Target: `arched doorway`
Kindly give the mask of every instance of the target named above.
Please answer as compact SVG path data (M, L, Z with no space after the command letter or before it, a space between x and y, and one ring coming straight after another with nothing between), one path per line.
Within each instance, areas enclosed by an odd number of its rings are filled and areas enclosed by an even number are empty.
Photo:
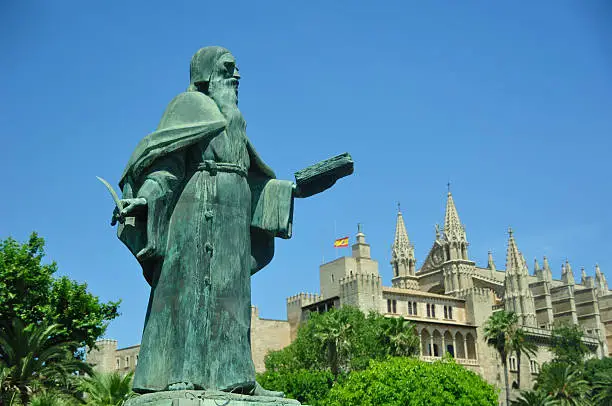
M453 357L455 357L455 351L453 343L453 339L452 334L448 331L447 330L444 334L445 352L450 354Z
M429 333L425 328L421 332L421 355L426 356L430 356L431 354L431 337Z
M476 359L476 345L475 340L472 334L468 333L466 336L467 352L467 358L470 359Z
M464 343L464 336L459 332L458 331L455 335L456 349L455 348L456 354L456 358L458 358L465 359L466 357Z
M434 347L432 352L434 356L438 357L442 356L442 336L441 334L438 330L434 330L433 335L433 347Z

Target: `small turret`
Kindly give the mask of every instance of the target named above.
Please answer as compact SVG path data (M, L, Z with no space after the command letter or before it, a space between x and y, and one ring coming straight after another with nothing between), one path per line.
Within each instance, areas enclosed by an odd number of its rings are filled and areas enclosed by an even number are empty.
M544 280L549 281L547 282L552 282L552 271L549 265L548 260L546 256L544 256L543 259L543 266Z
M394 239L392 247L392 257L390 262L393 270L393 277L392 282L394 287L413 288L418 286L415 275L416 271L416 259L414 253L414 247L410 242L402 214L398 203L398 209Z
M366 243L365 235L362 230L362 225L358 223L358 231L356 235L356 243L352 247L352 256L355 258L371 258L370 245Z
M539 281L545 280L545 277L543 269L540 266L538 262L537 258L534 258L534 276L536 276Z
M570 264L568 260L566 258L566 261L565 266L562 266L562 281L567 285L575 285L575 280L573 272Z
M492 251L489 250L488 253L488 259L487 268L492 271L495 271L496 269L492 254Z
M518 249L516 242L514 238L512 229L508 230L509 235L506 264L505 289L505 305L506 311L511 311L517 314L521 325L536 327L535 303L531 291L529 287L527 266L522 255Z
M604 274L602 273L598 264L596 264L595 269L596 276L595 277L595 286L598 292L598 295L603 295L607 293L608 291L608 284Z
M465 229L459 218L458 212L455 205L453 197L450 191L450 186L447 194L447 198L444 225L441 241L444 246L445 256L445 261L454 260L469 260L467 248L469 244L466 237Z

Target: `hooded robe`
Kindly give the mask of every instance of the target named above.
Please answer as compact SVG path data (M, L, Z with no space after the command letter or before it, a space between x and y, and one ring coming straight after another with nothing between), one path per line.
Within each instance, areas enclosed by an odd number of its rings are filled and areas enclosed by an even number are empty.
M227 123L215 102L208 96L198 91L188 91L180 94L169 104L156 131L143 139L135 149L120 181L123 198L144 197L147 201L146 215L126 218L118 229L118 236L138 259L151 291L133 387L136 392L162 391L172 384L186 382L198 389L230 390L234 388L247 388L255 384L255 374L250 345L251 289L250 276L270 262L274 253L274 237L291 238L293 203L293 183L276 179L273 171L262 162L246 136L226 131Z

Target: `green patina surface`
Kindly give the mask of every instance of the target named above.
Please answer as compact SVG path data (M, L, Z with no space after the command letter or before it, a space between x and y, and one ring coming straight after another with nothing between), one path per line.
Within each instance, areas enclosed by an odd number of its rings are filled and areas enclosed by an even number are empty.
M134 381L134 390L141 393L186 389L217 390L260 395L279 395L264 390L256 383L249 338L251 294L250 276L267 265L274 255L274 237L291 238L293 217L293 199L319 193L353 171L353 163L348 153L314 165L296 173L296 182L277 180L273 172L261 159L246 136L246 124L237 106L239 73L234 57L223 47L207 47L198 51L191 61L191 82L189 88L170 102L156 130L142 139L135 149L121 178L122 209L115 209L113 224L119 221L118 236L139 261L151 290L139 358Z

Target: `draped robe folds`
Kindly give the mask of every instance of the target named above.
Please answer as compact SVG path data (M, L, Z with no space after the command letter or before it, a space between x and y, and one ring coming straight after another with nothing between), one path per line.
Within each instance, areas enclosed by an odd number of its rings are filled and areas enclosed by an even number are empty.
M157 130L142 140L131 157L120 183L124 198L144 197L147 201L146 214L140 217L129 217L118 227L118 236L138 259L151 291L133 387L136 392L161 391L176 383L189 383L200 389L228 390L254 386L255 372L251 356L250 339L251 303L250 276L270 262L274 253L273 237L290 238L293 212L293 184L288 181L276 180L274 174L261 160L243 133L227 131L225 119L212 99L200 92L186 92L177 96L167 108ZM226 164L232 164L232 171L220 167Z

